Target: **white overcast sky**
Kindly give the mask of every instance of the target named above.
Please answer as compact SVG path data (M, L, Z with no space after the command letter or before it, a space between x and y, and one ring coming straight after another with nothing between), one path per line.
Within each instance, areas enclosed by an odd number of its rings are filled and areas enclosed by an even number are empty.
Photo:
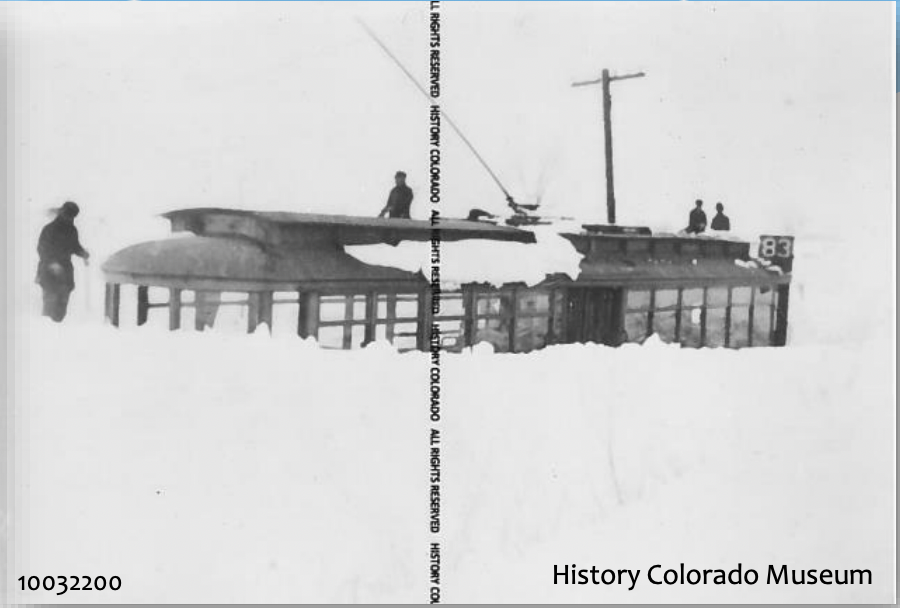
M542 193L547 212L597 221L605 216L600 88L570 88L571 81L595 78L605 66L618 73L644 70L648 77L614 84L614 135L619 222L674 230L683 226L695 198L724 203L738 230L835 235L846 223L889 240L892 202L894 3L616 3L443 3L444 108L458 121L518 199L527 201ZM5 5L13 84L16 206L43 221L46 208L74 198L94 218L137 220L175 207L208 205L372 215L380 211L396 169L405 169L417 194L413 215L426 218L427 104L353 20L361 15L423 81L427 76L427 3L63 3ZM472 206L503 212L503 196L454 135L446 129L444 215L464 215Z

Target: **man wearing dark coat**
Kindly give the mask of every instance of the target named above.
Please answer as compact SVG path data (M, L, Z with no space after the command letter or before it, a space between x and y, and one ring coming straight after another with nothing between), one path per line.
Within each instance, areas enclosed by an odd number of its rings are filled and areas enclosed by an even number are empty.
M90 254L80 244L77 228L73 222L79 211L79 207L73 202L66 202L59 210L55 219L46 225L41 231L37 247L39 259L36 281L43 289L43 316L49 316L54 322L60 322L65 318L70 295L74 288L74 273L71 256L75 255L83 258L86 264Z
M410 218L410 208L413 197L413 192L406 184L406 173L402 171L398 171L395 175L395 187L391 190L386 204L378 216L379 218L387 216L391 218Z
M687 233L698 234L705 231L707 224L707 218L705 213L702 209L703 201L698 199L695 204L695 208L690 213L688 226L686 230Z
M711 225L711 229L715 231L730 231L730 220L724 213L724 205L720 202L716 204L716 214L712 220Z

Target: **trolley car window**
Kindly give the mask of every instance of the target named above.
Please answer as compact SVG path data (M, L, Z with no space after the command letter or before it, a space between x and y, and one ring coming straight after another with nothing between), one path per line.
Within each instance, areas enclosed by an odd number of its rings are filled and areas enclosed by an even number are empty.
M684 289L682 293L681 321L680 332L680 341L683 345L691 347L700 347L702 344L703 310L702 308L704 300L703 289Z
M491 293L475 292L474 329L474 343L485 342L492 344L496 352L508 352L510 348L510 325L512 321L512 292Z
M752 334L752 346L767 346L771 345L772 339L772 325L774 297L775 291L772 287L762 287L757 289L754 295L753 329Z
M218 305L216 305L214 292L206 292L200 299L204 301L203 305L205 309L202 315L206 321L207 325L218 331L237 334L246 333L248 322L248 311L247 306L248 294L239 292L222 292L218 294Z
M335 349L339 349L343 348L343 343L344 329L340 326L328 326L319 328L317 338L319 345L325 348Z
M463 300L463 296L461 292L452 292L441 294L440 301L440 311L439 316L445 317L450 316L464 316L465 313Z
M295 291L290 293L273 293L272 323L272 332L281 335L289 335L292 333L296 333L300 307L298 301L298 295Z
M521 317L516 320L515 347L515 352L526 352L540 348L548 344L549 317Z
M397 349L403 351L412 350L417 347L418 339L418 324L415 322L397 323L394 328L394 336L392 342Z
M351 297L353 301L353 320L366 320L366 295L356 295Z
M681 305L683 309L692 308L698 308L703 305L704 301L703 289L697 288L685 289L682 292L682 298Z
M705 345L711 347L721 347L726 345L726 308L709 308L706 313L706 341Z
M533 289L521 289L516 291L515 343L514 348L515 352L528 352L545 346L550 342L551 302L553 295L552 291Z
M674 342L676 339L676 331L678 308L678 290L674 289L662 289L654 291L653 299L654 303L654 309L651 329L651 333L656 334L663 342Z
M465 326L464 322L465 316L465 309L463 292L443 292L440 297L440 310L435 316L434 321L440 329L440 339L442 348L450 352L461 352L466 345Z
M749 305L751 298L752 288L748 287L734 287L732 290L732 305Z
M361 325L353 325L351 328L350 337L351 341L349 347L352 349L359 348L363 345L365 337L365 327ZM345 349L347 346L346 341L344 345ZM345 334L345 341L346 339L346 332Z
M476 294L476 315L481 316L509 316L511 307L510 300L510 294L503 294L497 295L489 294Z
M651 302L651 292L648 290L629 290L626 295L626 309L624 321L624 328L629 342L641 342L647 337L649 328L649 317Z
M662 311L655 311L653 318L653 331L663 342L674 342L676 338L676 318L677 312L673 310L666 310Z
M150 286L147 289L148 298L151 303L163 303L168 301L169 297L169 288Z
M650 290L628 290L626 297L626 310L648 310L650 306Z
M655 303L655 309L660 310L673 308L677 306L678 298L678 291L674 289L664 289L662 290L656 290L654 295Z
M771 306L773 302L775 291L773 287L769 286L762 287L758 287L754 296L754 305L757 306L761 305L764 306Z
M183 290L180 293L181 306L180 307L180 325L179 329L183 331L193 331L196 325L196 310L193 301L193 291ZM247 331L245 326L244 331Z
M496 352L507 352L509 349L509 320L492 318L481 318L476 321L475 343L482 342L488 342L493 345Z
M248 301L248 294L245 292L220 292L219 297L221 304L236 305L246 305ZM213 291L208 293L214 293Z
M729 297L729 288L725 287L711 287L707 289L706 300L706 316L705 345L712 347L720 347L726 345L726 313Z
M319 303L319 318L321 322L340 321L346 320L346 296L321 296Z
M550 295L548 292L535 290L522 290L517 293L517 311L520 316L524 316L549 313L550 299Z
M683 308L681 314L680 341L682 345L690 347L700 347L702 344L702 311L698 308Z
M440 329L441 343L442 348L449 352L461 352L465 346L465 339L463 322L460 318L456 320L444 320L446 321L435 320Z
M416 319L418 312L418 296L414 294L403 295L397 296L395 316L399 319Z
M711 287L707 289L707 295L706 304L707 308L725 308L728 304L729 288L725 287Z
M732 306L731 313L730 341L729 346L733 348L737 348L744 347L749 345L749 306Z
M625 319L625 329L627 336L628 342L641 342L647 337L648 325L648 312L642 311L632 311L626 312Z

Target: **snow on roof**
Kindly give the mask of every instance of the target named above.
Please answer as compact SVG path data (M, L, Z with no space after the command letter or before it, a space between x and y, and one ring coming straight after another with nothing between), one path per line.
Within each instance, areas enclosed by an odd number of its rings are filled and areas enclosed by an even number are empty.
M579 276L582 257L569 241L558 233L566 230L581 229L562 221L551 225L535 226L521 230L533 235L536 242L532 244L481 240L473 240L462 242L442 242L440 267L442 284L447 289L466 283L487 283L497 286L507 283L524 282L529 285L538 284L551 274L564 273L574 280ZM403 242L395 246L385 244L350 246L345 247L347 253L368 264L389 266L413 272L422 271L425 276L431 276L431 243Z
M675 233L659 232L654 234L654 236L663 236L670 237L689 238L701 240L719 240L735 242L751 242L755 239L748 238L731 231L707 231L699 234L687 233L684 229Z

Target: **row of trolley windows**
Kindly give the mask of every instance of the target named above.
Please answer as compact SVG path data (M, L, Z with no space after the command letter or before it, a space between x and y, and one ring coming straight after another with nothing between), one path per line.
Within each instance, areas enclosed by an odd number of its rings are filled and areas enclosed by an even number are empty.
M524 352L540 348L554 341L554 330L558 336L563 301L562 294L551 291L524 289L501 291L482 291L474 290L446 292L441 295L439 309L430 320L440 328L440 340L442 348L449 351L460 351L468 344L489 341L497 352ZM324 295L319 297L319 311L317 337L322 346L332 348L357 348L365 344L366 327L374 324L374 339L391 341L400 350L416 349L420 312L420 299L416 294L376 294L373 319L368 318L366 294L351 295ZM555 301L556 315L551 309L551 301Z
M524 352L540 348L554 341L553 335L558 335L563 305L562 293L538 290L519 289L506 291L466 291L446 292L441 295L439 309L431 319L440 329L440 340L442 348L449 351L460 351L468 344L490 342L497 352ZM325 346L351 348L360 347L362 332L358 327L366 323L365 295L350 296L324 296L320 297L319 341ZM378 296L375 332L376 339L388 339L400 348L414 348L418 322L418 301L416 295L404 296L397 295L393 304L384 296ZM346 329L349 325L357 332L348 344ZM550 302L555 302L555 316Z
M440 327L441 346L448 351L461 351L468 344L490 342L498 352L528 352L556 341L561 332L564 296L560 290L522 289L499 290L473 290L442 293L439 310L431 321ZM325 348L346 349L359 348L371 339L389 341L401 350L416 349L418 344L421 298L419 294L377 293L373 294L316 295L315 310L308 322L318 342ZM191 328L202 331L210 328L231 333L244 333L267 321L259 316L260 294L232 292L177 290L149 286L145 292L147 313L142 324L172 329ZM272 332L298 332L303 321L302 303L297 293L272 293L271 324ZM116 289L115 324L138 324L138 291L133 289ZM178 304L174 323L172 309L173 301Z
M471 290L441 294L440 309L433 319L440 329L441 345L444 350L455 352L461 351L466 345L487 342L493 346L496 352L527 352L557 341L560 334L564 300L563 293L558 290L522 289L502 290Z
M652 334L659 336L663 341L693 347L724 347L766 346L772 344L777 304L777 291L772 287L716 287L689 289L629 290L626 295L624 319L625 331L630 342L641 342Z
M327 348L345 349L358 348L367 343L367 327L374 340L387 340L401 350L416 349L418 342L418 319L420 302L418 294L374 294L370 320L369 297L365 293L351 295L323 295L318 298L318 316L316 337L320 345Z
M733 347L772 345L778 292L772 287L710 287L702 288L628 290L624 292L623 327L628 342L642 342L653 333L664 341L688 346ZM497 352L527 352L564 340L565 292L561 289L536 289L519 288L502 290L478 289L442 293L439 310L431 320L440 328L441 348L452 352L480 342L489 342ZM418 348L421 298L419 294L384 293L316 296L312 306L296 293L272 293L271 332L298 333L305 323L322 347L340 349L360 348L371 340L387 340L403 351ZM145 290L145 324L152 326L244 333L269 320L260 316L260 294L184 290L150 287ZM139 291L131 289L116 290L115 323L137 323ZM173 322L172 297L180 303Z
M402 350L415 349L417 345L419 294L375 294L370 312L366 294L315 296L314 311L309 311L310 303L301 301L302 296L294 292L278 292L264 296L258 293L179 290L149 286L145 291L147 314L142 324L171 329L215 330L230 333L245 333L264 323L270 324L272 333L299 333L301 324L305 323L313 327L313 335L323 347L341 349L358 348L366 344L369 333L376 340L388 340ZM116 324L140 324L138 290L118 289L114 316ZM261 297L271 297L271 321L260 315ZM173 301L178 304L174 322L172 310ZM156 314L153 309L163 309ZM303 318L311 314L313 318Z

